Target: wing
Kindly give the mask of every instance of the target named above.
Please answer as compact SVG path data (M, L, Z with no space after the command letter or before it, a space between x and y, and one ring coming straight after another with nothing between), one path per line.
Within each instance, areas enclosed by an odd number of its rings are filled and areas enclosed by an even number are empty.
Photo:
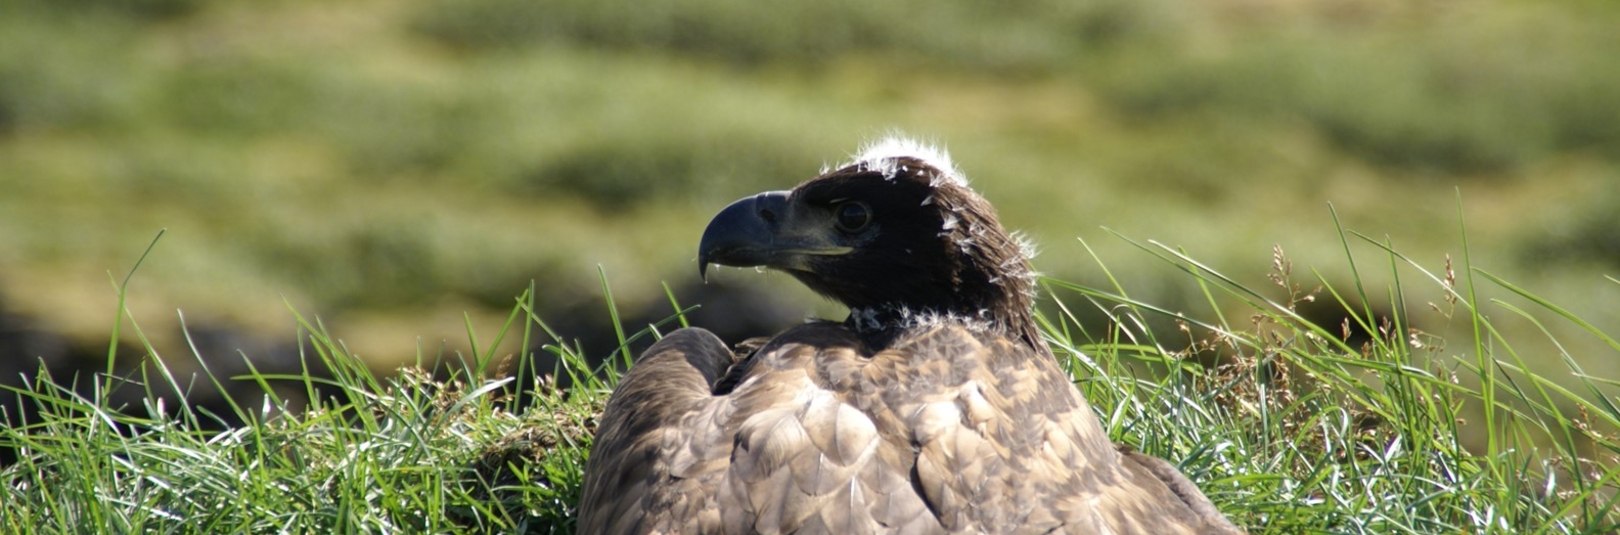
M710 394L711 385L732 365L732 353L715 335L703 329L684 329L670 333L646 351L622 378L604 410L586 467L577 532L599 534L716 532L717 522L712 474L726 462L729 453L714 421L722 418L725 406Z
M899 339L891 349L873 357L873 366L879 368L875 403L899 419L898 425L917 446L915 480L930 509L950 532L1109 534L1239 533L1185 477L1164 461L1134 452L1123 454L1109 440L1089 405L1050 356L1036 353L1027 345L958 326L945 325L923 330Z
M1149 477L1157 479L1172 491L1179 499L1178 510L1180 505L1184 505L1205 523L1199 533L1215 535L1241 535L1245 532L1220 513L1218 509L1196 486L1193 482L1167 461L1121 447L1122 461L1128 470L1138 473L1134 477L1145 481Z

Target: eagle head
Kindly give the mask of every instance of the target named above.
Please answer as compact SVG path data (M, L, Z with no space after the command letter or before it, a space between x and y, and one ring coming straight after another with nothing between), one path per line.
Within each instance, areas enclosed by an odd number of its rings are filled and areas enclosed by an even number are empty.
M743 267L766 267L790 274L816 292L850 308L849 326L863 332L891 332L925 321L951 319L1021 337L1040 348L1032 314L1034 273L1029 266L1026 244L1002 228L991 205L971 189L944 152L906 139L887 139L863 150L854 160L803 182L791 190L766 192L738 200L718 213L704 231L699 250L700 275L712 264Z

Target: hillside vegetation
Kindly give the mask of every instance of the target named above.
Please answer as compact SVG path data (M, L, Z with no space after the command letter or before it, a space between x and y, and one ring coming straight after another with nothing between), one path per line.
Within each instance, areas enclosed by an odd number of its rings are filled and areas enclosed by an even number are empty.
M356 317L379 359L403 359L416 335L443 337L460 322L429 326L419 319L444 306L497 315L512 292L539 278L557 305L597 300L596 266L604 265L628 300L658 300L658 280L692 284L692 246L706 216L741 194L790 186L891 128L944 143L1009 222L1045 246L1038 268L1076 281L1095 278L1071 239L1100 237L1103 226L1186 246L1221 266L1251 266L1278 242L1308 265L1334 258L1320 231L1326 202L1363 232L1396 235L1429 261L1449 252L1458 191L1484 255L1510 271L1580 292L1595 273L1620 261L1613 232L1620 133L1620 68L1608 56L1620 46L1620 11L1605 2L1193 2L1104 0L983 5L970 2L818 2L772 6L737 0L682 0L651 7L616 1L201 2L190 0L55 2L24 0L0 7L0 237L0 291L8 308L45 318L46 327L93 340L103 334L107 271L120 271L160 227L170 231L133 305L150 322L164 322L180 307L194 319L285 333L282 298L329 316ZM1614 309L1585 311L1614 322Z

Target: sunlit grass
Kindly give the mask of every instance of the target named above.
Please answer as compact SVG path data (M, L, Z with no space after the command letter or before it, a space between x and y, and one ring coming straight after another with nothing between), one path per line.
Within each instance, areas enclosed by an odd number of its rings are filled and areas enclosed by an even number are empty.
M1088 329L1068 305L1046 321L1089 397L1101 409L1115 439L1178 462L1238 524L1265 533L1609 533L1620 527L1620 414L1614 379L1587 375L1578 362L1612 358L1620 349L1610 334L1530 292L1470 265L1467 256L1438 267L1423 267L1382 242L1351 232L1341 233L1347 255L1353 242L1374 245L1382 254L1372 261L1348 256L1352 271L1386 270L1395 284L1381 289L1355 282L1342 288L1316 274L1300 277L1281 248L1274 249L1272 287L1248 287L1172 247L1131 241L1142 250L1178 268L1207 296L1206 313L1187 313L1136 300L1110 275L1111 287L1095 288L1047 280L1058 301L1073 295L1109 319L1105 330ZM1501 312L1542 321L1567 321L1608 348L1605 355L1562 355L1563 373L1534 372L1514 346L1527 341L1504 338L1491 316ZM1449 341L1406 323L1415 307L1439 307L1469 328L1469 336ZM1344 309L1344 325L1318 325L1298 313L1297 306L1318 298ZM1503 288L1534 303L1526 309L1504 300L1478 301L1475 285ZM1362 304L1382 301L1396 314L1381 316ZM1364 343L1351 344L1352 332L1372 333ZM1414 281L1401 276L1410 269L1421 274ZM1487 436L1482 447L1469 444L1479 435Z
M190 378L175 376L152 345L141 355L119 355L109 348L109 371L120 357L143 359L135 376L51 377L44 369L23 388L7 392L40 409L37 419L0 430L0 447L16 450L20 460L1 469L0 530L8 533L263 532L502 532L569 533L586 446L613 373L594 374L576 351L561 343L538 346L560 358L561 370L534 370L527 360L498 360L494 349L507 337L520 337L524 346L548 334L543 323L532 316L532 290L519 296L505 324L494 333L466 332L473 351L449 367L448 377L435 378L429 370L437 367L425 357L391 375L378 376L317 321L293 312L307 340L303 374L215 377L210 371ZM259 406L230 405L234 415L216 415L184 404L166 408L158 391L189 392L199 380L221 389L221 381L255 381L264 391ZM143 389L149 401L142 407L115 406L109 393L118 389ZM284 384L296 385L313 404L302 410L276 393ZM543 376L571 374L575 387L564 393ZM87 380L97 384L88 396L58 384ZM232 420L246 423L224 432L207 432L208 423ZM511 385L517 377L530 377L531 390L517 393ZM119 287L121 303L128 278Z

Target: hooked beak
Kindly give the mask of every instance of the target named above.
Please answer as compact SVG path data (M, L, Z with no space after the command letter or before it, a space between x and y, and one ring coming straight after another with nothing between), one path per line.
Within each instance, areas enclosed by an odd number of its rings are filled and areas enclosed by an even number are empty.
M827 229L801 227L811 226L791 212L790 193L786 191L771 191L740 199L727 206L711 220L701 238L698 257L700 276L706 280L706 269L711 264L738 267L764 267L809 271L805 260L812 256L846 254L853 248L832 242Z

